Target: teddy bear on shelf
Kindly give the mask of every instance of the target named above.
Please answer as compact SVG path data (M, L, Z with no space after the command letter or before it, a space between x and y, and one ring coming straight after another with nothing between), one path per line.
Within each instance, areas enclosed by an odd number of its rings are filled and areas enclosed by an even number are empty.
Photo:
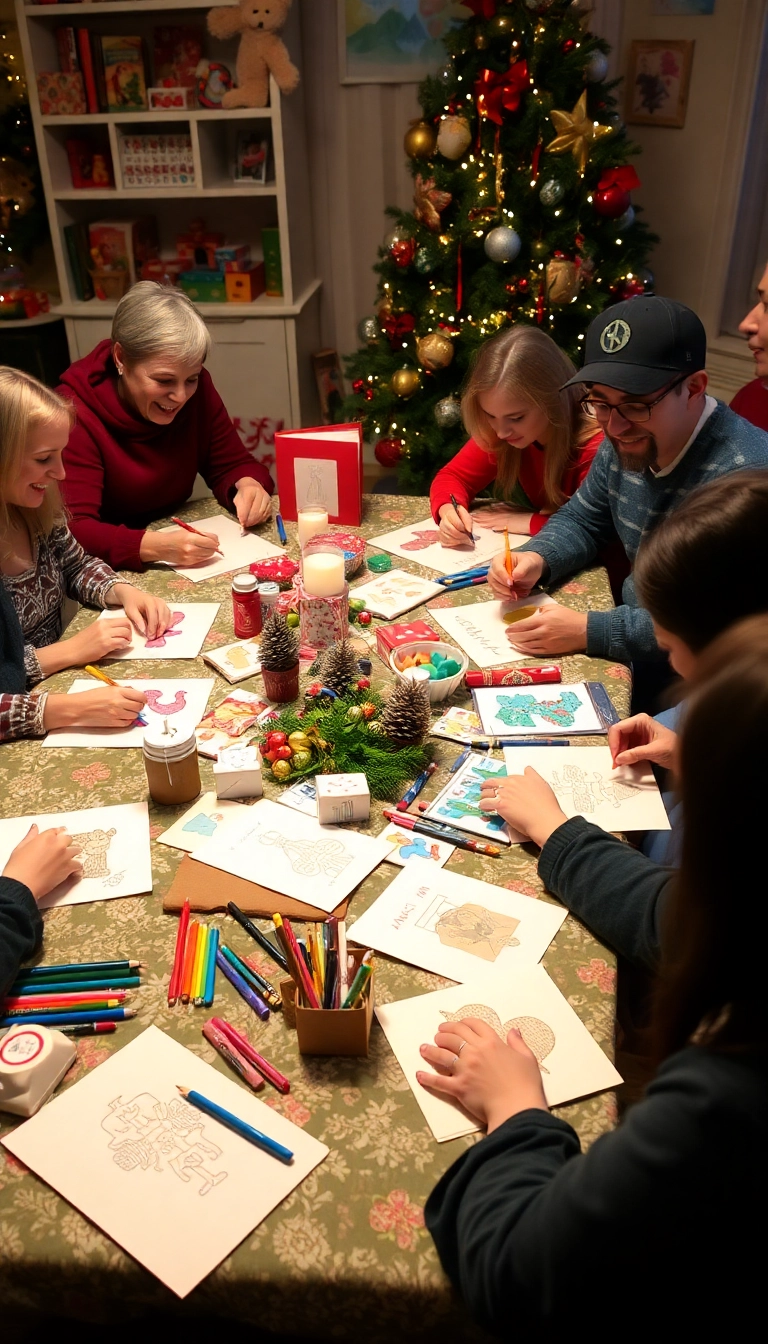
M285 45L277 33L287 18L291 0L240 0L239 5L210 10L207 17L208 28L213 36L224 39L241 33L236 65L237 87L231 89L222 97L222 107L267 107L269 99L269 77L271 73L283 95L295 91L300 79L299 71L292 63Z

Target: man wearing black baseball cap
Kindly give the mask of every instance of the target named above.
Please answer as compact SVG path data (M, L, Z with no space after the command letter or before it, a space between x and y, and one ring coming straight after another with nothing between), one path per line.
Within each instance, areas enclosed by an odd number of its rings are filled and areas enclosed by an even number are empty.
M605 434L588 475L574 496L555 513L538 535L517 552L513 577L508 577L501 556L494 561L488 578L496 597L524 598L539 581L554 583L594 563L601 548L618 536L632 565L644 537L693 490L725 474L750 467L768 467L768 436L706 393L706 336L702 323L688 307L664 297L641 296L610 307L591 323L586 335L584 367L567 384L584 384L586 410L594 416ZM575 612L558 605L547 606L509 628L510 641L523 653L538 656L578 652L636 665L663 659L649 614L638 605L631 573L622 588L623 604L610 611Z

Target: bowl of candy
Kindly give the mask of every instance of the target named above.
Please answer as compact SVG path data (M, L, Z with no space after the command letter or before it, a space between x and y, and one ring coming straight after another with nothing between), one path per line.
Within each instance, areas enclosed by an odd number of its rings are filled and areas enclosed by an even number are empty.
M436 642L414 642L399 646L390 655L390 666L397 677L423 683L428 687L430 703L437 703L446 699L458 689L468 669L469 659L463 651L446 643Z
M345 563L345 577L349 580L362 566L365 554L366 544L365 540L354 533L340 530L314 535L311 540L311 544L332 545L343 550Z

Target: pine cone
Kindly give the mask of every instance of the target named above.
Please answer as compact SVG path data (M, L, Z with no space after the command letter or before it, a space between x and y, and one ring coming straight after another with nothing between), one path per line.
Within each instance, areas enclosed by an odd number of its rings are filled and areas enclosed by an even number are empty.
M342 639L331 646L327 651L322 659L320 676L323 684L341 695L346 693L358 674L356 655L348 639Z
M387 736L398 745L421 744L431 728L431 710L428 687L424 684L405 679L397 683L383 712L382 723Z
M299 641L298 632L288 627L283 615L273 611L264 623L259 646L262 667L270 672L278 672L287 671L296 666L298 661Z

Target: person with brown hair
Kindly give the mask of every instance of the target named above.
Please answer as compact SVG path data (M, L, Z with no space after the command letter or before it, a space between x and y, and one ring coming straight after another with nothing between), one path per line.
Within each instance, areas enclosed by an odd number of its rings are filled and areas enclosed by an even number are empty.
M603 1319L624 1320L628 1308L637 1337L658 1329L706 1339L724 1323L732 1335L757 1318L762 1296L762 1240L754 1232L761 1224L768 1172L768 1016L761 937L764 871L764 763L768 749L768 616L750 618L719 636L701 659L682 731L680 769L686 825L681 872L625 895L614 879L586 885L578 914L629 959L644 966L659 961L652 1021L656 1077L616 1131L593 1142L585 1154L571 1125L549 1112L537 1059L514 1030L504 1040L477 1018L443 1024L421 1056L438 1072L417 1074L420 1084L455 1101L487 1127L487 1136L464 1153L443 1177L427 1201L425 1216L444 1268L479 1325L501 1336L548 1338L573 1329L574 1320L594 1319L596 1302ZM734 835L723 800L724 789L738 794L738 882L735 877Z
M576 370L551 337L539 329L520 324L484 342L474 360L462 397L462 417L471 437L458 454L437 473L430 492L431 507L444 547L465 545L473 524L498 530L506 526L514 533L536 535L548 518L574 493L588 472L603 435L596 423L581 410L579 390L562 387ZM469 513L469 507L476 495L492 486L502 502ZM451 503L451 496L457 500L458 512Z
M768 430L768 265L767 263L757 286L757 300L739 325L739 330L745 337L753 357L756 377L737 391L730 404L732 410L761 429Z

